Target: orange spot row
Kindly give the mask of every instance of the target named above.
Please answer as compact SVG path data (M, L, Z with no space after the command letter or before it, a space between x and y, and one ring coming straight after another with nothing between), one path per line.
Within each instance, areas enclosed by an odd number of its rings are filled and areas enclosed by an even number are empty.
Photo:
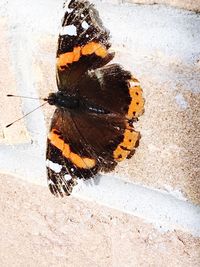
M74 48L72 52L67 52L63 54L59 55L59 56L57 59L57 64L58 68L63 69L61 68L65 66L68 64L72 64L70 63L76 62L80 59L81 55L90 55L94 53L98 56L104 58L108 53L105 47L102 45L98 43L94 42L91 42L81 47L79 46Z
M77 154L73 152L71 152L69 144L64 143L64 141L63 140L58 137L60 136L56 133L56 129L52 129L48 137L52 145L53 145L61 151L62 151L62 155L68 159L75 165L79 168L89 169L95 166L96 162L94 159L91 159L86 157L82 157Z
M140 115L141 114L142 114L144 107L144 100L142 96L142 88L139 86L135 86L130 88L129 89L129 93L131 97L131 102L129 108L128 113L126 117L128 118L126 119L131 119Z
M138 133L140 132L131 131L128 129L126 129L124 134L124 138L123 140L117 147L113 153L113 156L115 160L120 161L124 160L131 152L134 148L136 143L139 139L140 134ZM122 148L124 147L125 149ZM126 150L127 149L129 150Z

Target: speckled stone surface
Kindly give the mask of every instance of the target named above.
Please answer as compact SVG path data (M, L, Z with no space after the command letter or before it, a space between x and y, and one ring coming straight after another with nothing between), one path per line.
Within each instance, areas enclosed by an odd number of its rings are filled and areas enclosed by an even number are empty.
M139 4L159 4L170 5L179 8L181 8L193 11L198 12L200 11L200 2L197 0L127 0L127 2L129 2Z
M47 189L41 187L28 184L9 176L1 175L0 180L0 188L1 192L0 201L1 212L0 223L0 233L1 237L0 246L0 264L2 267L35 266L56 266L60 267L71 266L75 267L90 266L100 267L133 266L162 266L185 267L190 266L197 267L200 263L200 240L180 231L168 232L162 232L155 229L149 224L135 217L107 208L98 205L94 202L83 202L73 198L59 199L54 198Z
M21 106L21 102L19 98L8 98L6 94L19 94L17 91L15 79L15 72L12 66L10 53L9 38L7 19L2 17L0 20L1 45L0 48L0 71L1 75L0 84L0 115L1 113L0 120L0 143L14 144L23 142L27 142L29 139L29 135L23 120L9 129L4 127L8 124L21 117L22 115Z

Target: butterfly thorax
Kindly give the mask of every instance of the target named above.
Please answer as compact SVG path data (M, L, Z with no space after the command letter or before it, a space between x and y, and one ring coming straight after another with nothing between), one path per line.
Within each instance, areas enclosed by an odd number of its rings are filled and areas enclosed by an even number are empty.
M109 111L99 106L97 106L94 104L83 98L78 97L78 96L65 93L58 91L59 92L49 94L47 100L50 105L54 105L59 108L63 108L69 110L79 111L92 113L101 114L106 114L110 113Z
M59 108L74 109L78 109L79 107L79 103L80 101L76 96L62 93L63 92L57 91L59 92L49 94L47 100L50 105L54 105Z

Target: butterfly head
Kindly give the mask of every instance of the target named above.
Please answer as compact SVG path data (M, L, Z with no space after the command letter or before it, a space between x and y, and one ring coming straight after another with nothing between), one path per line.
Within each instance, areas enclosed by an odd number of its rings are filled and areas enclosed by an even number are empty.
M47 99L47 102L51 105L56 105L57 99L57 95L54 93L50 93Z

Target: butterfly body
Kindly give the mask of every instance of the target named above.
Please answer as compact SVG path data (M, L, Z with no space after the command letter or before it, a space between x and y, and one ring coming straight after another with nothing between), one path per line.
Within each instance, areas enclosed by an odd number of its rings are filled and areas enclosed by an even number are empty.
M74 112L86 112L100 114L109 114L109 111L104 109L100 107L95 105L95 103L92 103L87 100L76 95L65 94L65 93L59 91L56 93L51 93L47 99L47 102L51 105L55 105L56 107L61 109L62 108L69 111Z
M107 64L114 58L114 53L109 51L111 45L109 41L109 32L104 27L97 11L88 1L82 0L71 0L65 13L62 24L62 30L59 36L58 42L57 59L57 78L58 92L50 94L47 100L50 105L55 105L56 109L52 120L47 142L47 166L48 182L50 190L54 195L59 196L70 195L77 179L88 179L94 177L100 172L108 172L114 169L117 163L132 156L139 142L140 136L139 132L134 130L133 123L143 112L144 101L142 97L142 90L137 79L134 78L130 72L125 70L118 64Z

